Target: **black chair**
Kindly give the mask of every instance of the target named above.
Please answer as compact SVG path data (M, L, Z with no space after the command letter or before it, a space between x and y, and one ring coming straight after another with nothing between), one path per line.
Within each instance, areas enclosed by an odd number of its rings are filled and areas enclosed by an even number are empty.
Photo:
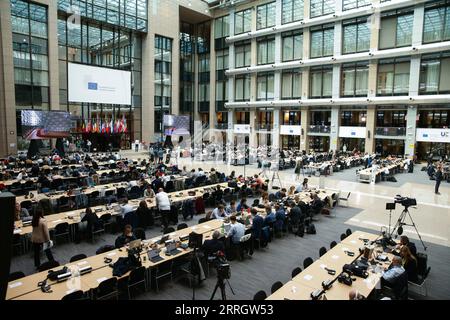
M291 278L293 278L298 275L298 274L302 272L302 269L299 267L297 267L293 269L291 274Z
M188 225L185 223L181 223L177 226L177 230L180 230L188 228Z
M265 291L261 290L259 291L254 295L253 300L256 301L261 301L266 299L267 297L267 293L266 295Z
M78 254L76 255L75 255L71 257L69 262L73 262L85 259L88 257L84 254Z
M206 218L200 218L198 221L199 225L201 223L207 222L209 220Z
M95 206L101 203L100 194L100 192L98 191L94 191L89 194L88 195L88 205L91 207Z
M159 279L170 276L171 281L173 281L173 274L172 270L173 266L173 260L165 262L164 262L158 265L155 271L151 273L155 276L154 277L156 287L156 291L159 292Z
M95 296L97 300L107 300L115 298L116 300L118 299L117 278L113 277L108 279L101 282L98 287L96 291L96 295Z
M97 248L96 253L97 255L100 254L110 251L114 250L115 248L115 246L113 245L105 245L101 246L98 250Z
M66 222L62 222L64 223L60 223L55 226L53 234L53 238L56 240L57 238L66 237L69 242L70 240L70 231L69 224Z
M134 234L136 238L141 240L145 240L146 238L145 230L142 228L135 228L134 230Z
M347 229L346 232L346 236L350 236L352 233L351 229Z
M165 229L164 227L163 234L167 234L170 233L175 232L175 229L172 227L166 227Z
M348 236L346 234L342 233L340 237L340 240L342 241Z
M128 192L128 198L131 199L137 199L141 197L141 188L140 190L139 186L133 186Z
M71 293L65 295L61 300L65 301L70 300L83 300L84 298L84 292L82 290L78 290Z
M278 281L274 283L271 288L271 294L272 294L282 287L283 285L284 284L280 281Z
M100 219L96 225L92 227L90 231L91 231L91 239L93 243L94 241L94 239L95 235L102 234L100 233L105 233L104 224L103 225L103 220Z
M25 274L21 271L17 271L12 273L10 273L8 278L8 282L14 281L19 279L25 277Z
M305 258L303 263L304 269L305 269L313 263L313 259L311 257L307 257L306 260Z
M57 208L58 212L66 211L71 209L70 201L70 197L66 196L63 196L57 199Z
M20 203L21 208L24 208L28 210L31 216L32 212L31 213L32 205L32 201L30 200L25 200Z
M319 250L319 257L322 257L325 253L326 255L327 249L325 247L321 247Z
M330 244L330 249L331 249L337 245L336 241L332 241Z
M147 290L147 285L146 281L145 272L146 271L145 267L142 266L140 267L132 270L128 278L127 285L128 298L131 299L131 289L137 286L142 285L143 285L144 291L145 293Z
M105 213L107 214L103 214L100 218L102 220L103 224L103 227L106 231L106 228L114 223L112 217L113 216L109 213Z
M43 263L38 267L38 271L40 272L52 269L52 268L56 268L60 266L59 262L58 262L54 260L52 261L48 261L44 263Z

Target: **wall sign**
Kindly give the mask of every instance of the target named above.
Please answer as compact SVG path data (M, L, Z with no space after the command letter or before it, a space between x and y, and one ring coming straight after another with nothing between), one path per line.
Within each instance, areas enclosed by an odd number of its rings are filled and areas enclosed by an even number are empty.
M441 129L419 128L416 131L416 141L421 142L431 142L450 143L450 128L442 129Z

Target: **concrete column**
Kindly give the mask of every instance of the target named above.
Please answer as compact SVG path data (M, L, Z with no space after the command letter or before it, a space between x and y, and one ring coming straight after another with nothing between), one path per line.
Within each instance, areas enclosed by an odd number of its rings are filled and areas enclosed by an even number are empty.
M0 1L0 87L0 156L4 157L10 154L17 154L16 107L14 81L14 68L13 59L12 36L10 2L8 1Z
M424 16L424 3L423 3L416 5L414 10L413 25L412 42L412 46L417 46L422 44Z
M374 97L376 96L377 86L377 62L372 60L372 61L369 62L368 81L368 97Z
M416 122L418 110L416 105L409 105L408 108L406 118L407 116L406 123L406 131L405 148L404 155L408 157L414 156L415 152L416 127Z
M380 26L380 12L374 12L370 17L369 21L371 34L370 35L370 51L374 51L378 49L379 40ZM378 1L380 0L375 0Z
M365 149L364 151L370 154L375 152L375 140L376 116L376 107L373 105L368 105L367 107L366 122L366 134L365 145Z
M302 71L302 99L304 100L308 99L309 93L309 77L310 71L309 73L309 68L303 68Z
M282 1L278 0L276 2L276 14L275 25L278 26L282 24Z
M232 152L234 152L234 136L233 132L234 128L234 112L235 111L232 110L228 111L228 120L227 139L227 149L228 147L227 154L227 163L231 165L232 157Z
M335 0L335 14L341 13L342 11L342 0Z
M340 96L340 80L341 74L340 69L340 65L333 65L332 84L332 98L334 99L338 99Z
M309 108L305 106L306 107L302 107L301 112L301 119L302 135L300 141L300 150L303 151L309 152L309 139L308 134L310 119L310 113Z
M57 1L48 1L48 50L49 72L50 104L50 110L60 110L59 91L59 71L58 48L58 20L57 7L58 5Z
M272 135L272 149L275 150L279 148L280 146L280 135L279 133L281 116L280 118L280 109L275 109L273 112L273 127L271 135Z
M310 16L310 0L304 0L304 19L308 19Z
M342 23L343 22L339 21L335 23L334 28L334 56L336 56L341 55L342 39Z
M257 146L257 140L256 125L257 111L254 109L253 109L249 112L250 114L250 124L251 132L249 136L249 145L252 146Z
M334 151L338 150L338 140L339 128L340 114L339 116L340 111L340 107L338 106L332 106L331 111L331 123L330 144L330 150Z
M303 59L308 59L310 55L310 32L309 28L304 28L303 31Z
M410 65L409 86L409 95L418 95L419 90L420 74L420 68L421 62L420 55L414 55L416 56L411 56Z
M154 44L155 38L153 33L148 33L142 40L142 82L141 86L142 90L142 105L141 109L142 127L142 140L156 143L154 126L155 122L155 115L154 96L155 92L154 79Z

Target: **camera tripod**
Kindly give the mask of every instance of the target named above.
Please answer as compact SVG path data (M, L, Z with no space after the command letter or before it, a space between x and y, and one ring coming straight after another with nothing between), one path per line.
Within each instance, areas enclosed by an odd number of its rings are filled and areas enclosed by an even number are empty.
M271 181L272 187L273 187L275 179L276 180L278 180L280 187L281 189L282 187L281 179L280 179L278 171L273 171L273 173Z
M399 217L390 234L391 239L396 230L398 235L400 235L403 233L403 227L401 226L413 226L420 240L425 251L426 251L427 247L426 247L418 230L414 221L413 220L411 215L408 209L408 207L405 207L403 211L401 213ZM408 216L411 222L411 224L409 224L405 223L406 217ZM390 223L389 226L390 228Z
M210 300L213 300L215 295L218 288L220 288L222 301L223 300L227 300L226 297L226 287L225 280L226 282L230 288L234 296L235 294L232 287L228 280L229 279L224 279L219 277L216 284L213 292L211 296Z

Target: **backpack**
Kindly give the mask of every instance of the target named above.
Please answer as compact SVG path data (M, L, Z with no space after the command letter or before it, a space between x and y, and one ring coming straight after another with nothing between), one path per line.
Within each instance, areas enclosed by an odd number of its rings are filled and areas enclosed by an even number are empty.
M300 224L298 229L296 233L297 236L304 237L305 230L305 226L302 224Z
M316 229L314 224L312 223L311 223L307 226L306 231L306 233L309 234L316 234Z

